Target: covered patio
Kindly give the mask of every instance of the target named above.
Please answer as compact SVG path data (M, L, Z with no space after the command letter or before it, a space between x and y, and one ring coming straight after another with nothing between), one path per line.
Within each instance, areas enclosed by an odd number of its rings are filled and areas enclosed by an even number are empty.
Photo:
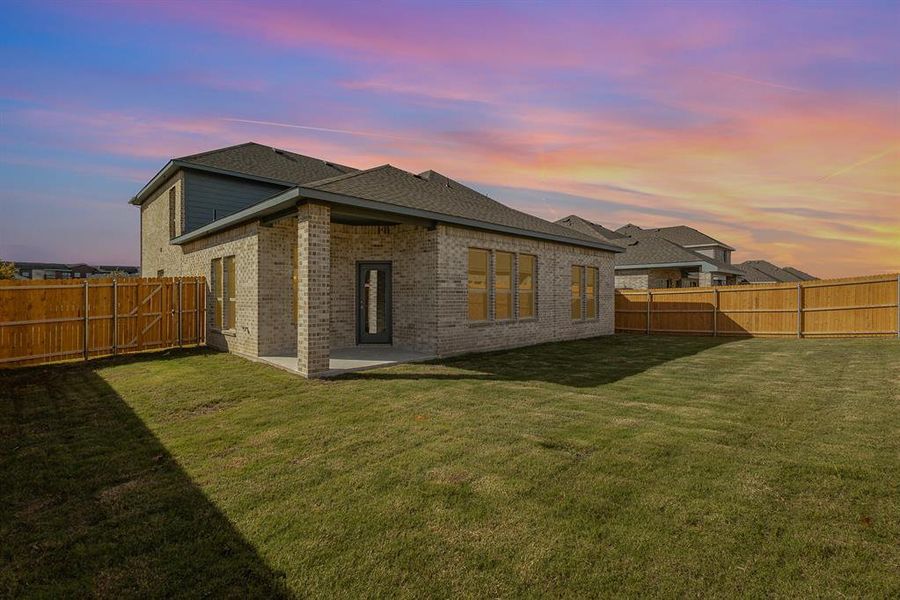
M436 281L435 229L432 222L368 209L330 206L323 203L305 202L291 212L275 216L259 228L258 360L307 376L329 376L343 372L435 357L434 292Z

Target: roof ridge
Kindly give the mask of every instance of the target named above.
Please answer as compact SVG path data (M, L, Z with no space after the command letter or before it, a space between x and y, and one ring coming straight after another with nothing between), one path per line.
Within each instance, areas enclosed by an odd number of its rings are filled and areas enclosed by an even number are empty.
M327 178L311 182L298 186L299 187L315 188L339 181L343 181L357 176L369 173L389 167L402 171L403 170L386 163L384 164L366 169L358 170Z
M253 141L248 141L241 143L214 149L198 153L192 154L174 158L173 160L185 160L197 158L224 151L231 150L241 147L254 145L265 146Z

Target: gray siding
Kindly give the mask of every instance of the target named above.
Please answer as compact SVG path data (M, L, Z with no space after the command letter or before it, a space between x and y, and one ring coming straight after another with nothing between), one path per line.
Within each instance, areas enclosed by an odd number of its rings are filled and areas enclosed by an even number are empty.
M257 203L283 190L284 186L199 171L186 170L184 175L185 179L185 233L191 231Z

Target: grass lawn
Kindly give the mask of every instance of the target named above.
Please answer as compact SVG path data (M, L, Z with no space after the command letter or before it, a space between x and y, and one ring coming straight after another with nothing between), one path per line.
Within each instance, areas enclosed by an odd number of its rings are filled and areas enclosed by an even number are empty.
M187 351L53 367L0 372L0 596L423 597L665 596L898 597L900 588L900 343L896 340L741 340L616 336L369 371L331 381L310 381L222 353Z

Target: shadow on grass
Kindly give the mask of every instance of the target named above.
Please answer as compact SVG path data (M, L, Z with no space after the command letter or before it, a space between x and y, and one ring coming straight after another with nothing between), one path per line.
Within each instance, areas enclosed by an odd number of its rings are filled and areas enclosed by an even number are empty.
M281 575L272 571L229 521L192 481L153 433L94 369L121 361L166 360L185 356L186 351L126 357L74 365L28 368L0 373L0 597L38 596L43 597L121 596L134 597L291 597Z
M676 360L691 356L737 340L733 338L675 336L665 337L621 334L573 341L557 342L509 350L473 354L421 363L423 365L436 365L453 369L447 373L433 372L415 367L394 368L348 373L335 378L339 380L469 380L504 381L538 381L575 387L595 387L609 384Z

